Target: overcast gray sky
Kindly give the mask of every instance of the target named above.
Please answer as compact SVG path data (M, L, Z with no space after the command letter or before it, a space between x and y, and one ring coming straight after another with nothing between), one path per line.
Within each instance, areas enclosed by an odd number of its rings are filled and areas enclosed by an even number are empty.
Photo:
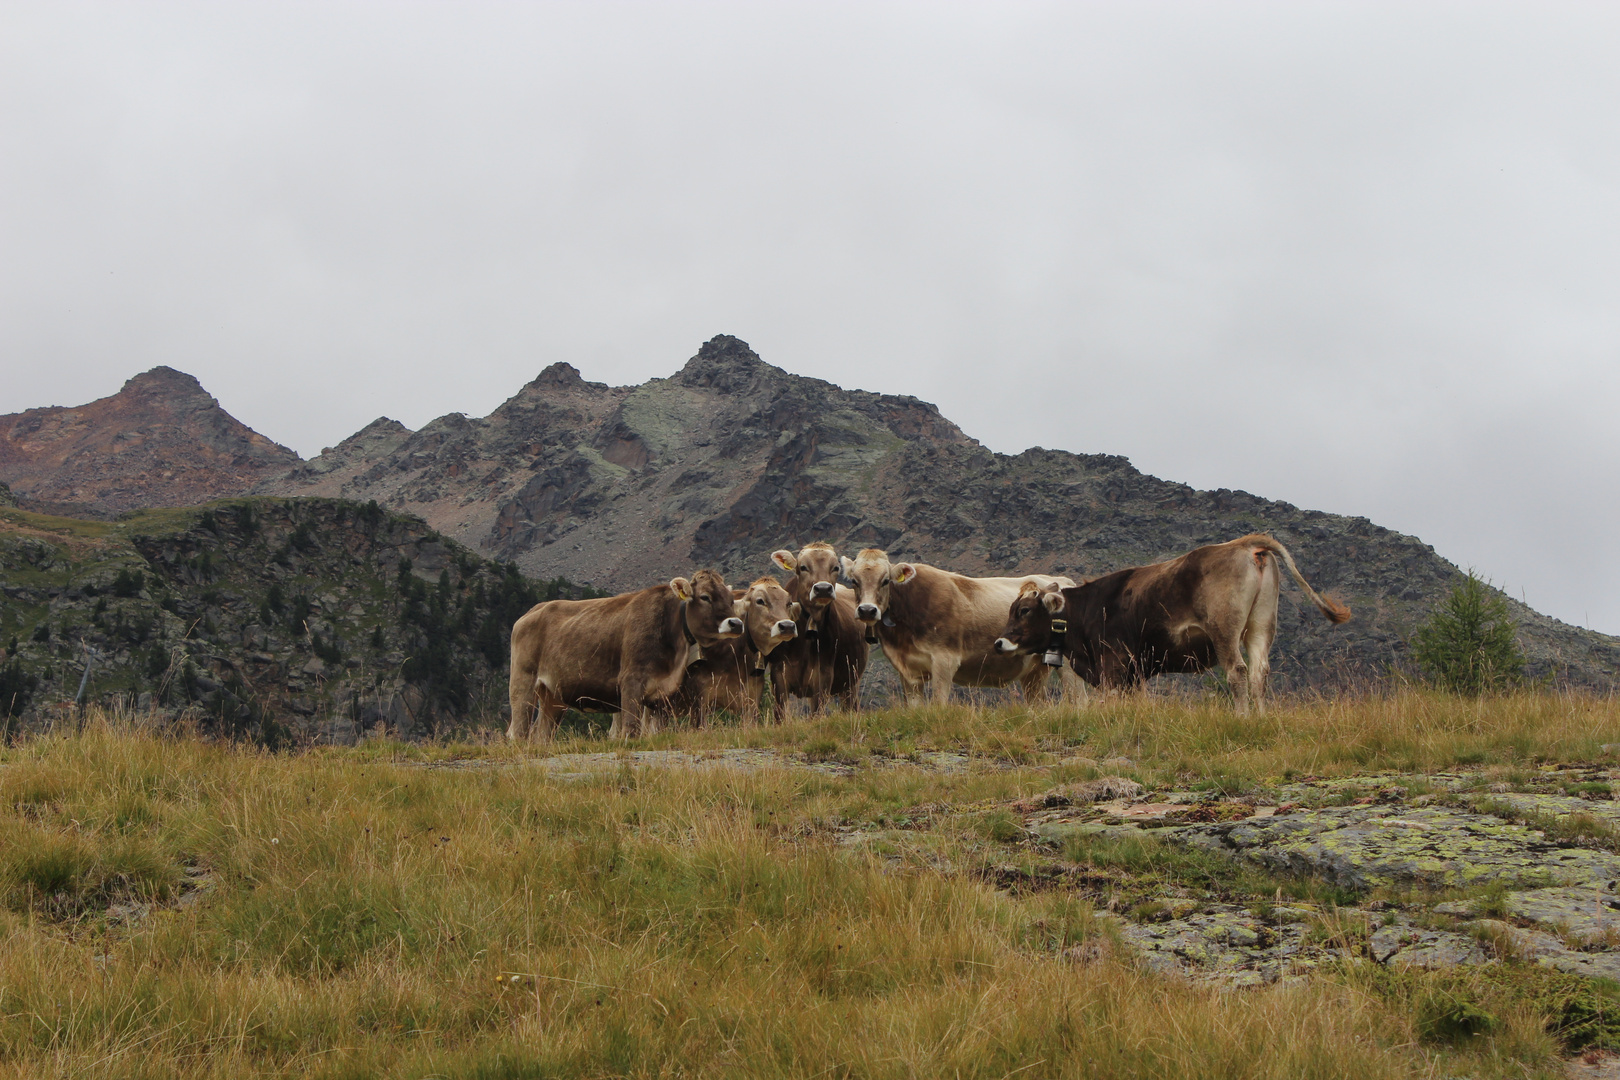
M483 416L551 361L570 360L590 379L623 384L671 373L713 333L738 334L773 364L848 386L922 396L996 451L1046 446L1127 455L1143 470L1203 487L1233 487L1410 531L1560 619L1620 634L1620 62L1620 4L949 4L31 3L3 0L0 20L0 413L106 396L131 374L162 362L192 373L238 418L309 457L384 413L414 427L450 410Z

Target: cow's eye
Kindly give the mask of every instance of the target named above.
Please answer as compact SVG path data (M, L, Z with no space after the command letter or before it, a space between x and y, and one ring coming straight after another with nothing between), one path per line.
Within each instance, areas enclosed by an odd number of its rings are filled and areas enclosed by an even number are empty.
M880 587L888 587L891 583L889 578L885 577L880 582Z
M798 567L798 573L806 573L810 572L810 567L803 565Z
M765 601L761 598L756 598L755 604L759 606L765 606Z

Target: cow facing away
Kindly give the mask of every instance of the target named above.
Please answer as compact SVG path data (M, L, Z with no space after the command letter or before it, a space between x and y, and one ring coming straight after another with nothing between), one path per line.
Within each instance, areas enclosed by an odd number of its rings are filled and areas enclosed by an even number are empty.
M818 542L807 545L797 553L784 549L772 553L772 562L792 574L785 588L800 607L798 639L772 653L771 674L774 719L782 720L790 696L809 698L813 713L824 712L831 698L838 697L847 711L859 708L859 685L870 655L863 626L856 616L853 592L837 589L841 565L833 546Z
M1253 534L1224 544L1204 546L1168 561L1113 572L1076 587L1051 589L1030 585L1022 589L1010 608L1004 630L994 645L1002 655L1034 657L1056 646L1083 680L1105 690L1134 688L1155 674L1200 672L1217 665L1224 670L1238 710L1247 713L1251 702L1262 713L1270 668L1269 654L1276 632L1281 561L1316 608L1334 625L1349 620L1351 610L1311 589L1284 546L1269 535Z
M909 704L919 704L930 681L935 703L948 703L951 685L999 687L1018 681L1028 701L1045 699L1048 672L1037 656L998 652L993 645L1007 619L1007 609L1027 581L1036 587L1072 585L1072 579L1044 576L972 578L923 564L891 563L886 551L864 548L855 559L843 558L842 568L855 593L856 617L869 628L898 674Z
M548 601L535 606L513 625L511 643L509 739L529 738L535 716L540 737L549 739L564 708L616 709L610 732L615 738L654 733L658 726L656 709L680 688L688 665L706 649L743 634L743 621L736 616L732 591L716 571L700 569L690 580L677 577L667 584L608 598Z
M705 650L705 656L688 667L684 683L670 701L670 711L700 723L717 710L725 710L746 720L757 720L764 689L765 665L797 639L801 609L775 577L765 576L752 583L747 589L734 591L734 614L743 621L743 634Z

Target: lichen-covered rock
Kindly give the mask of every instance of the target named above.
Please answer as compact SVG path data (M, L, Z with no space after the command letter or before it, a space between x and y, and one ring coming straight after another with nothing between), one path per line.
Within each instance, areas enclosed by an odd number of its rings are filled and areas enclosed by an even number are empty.
M1509 893L1503 901L1507 911L1513 918L1556 929L1564 938L1586 945L1620 943L1620 897L1615 894L1614 882L1601 885L1536 889Z
M1500 882L1518 886L1604 884L1620 877L1620 855L1588 848L1561 846L1526 826L1457 808L1436 806L1411 808L1389 805L1364 805L1296 810L1285 815L1162 829L1157 834L1244 858L1272 870L1318 877L1350 889L1363 890L1379 885L1464 886Z
M1391 966L1411 967L1428 970L1488 963L1494 958L1478 940L1467 934L1442 930L1409 930L1409 936L1401 942L1400 946L1382 961Z
M1221 904L1203 904L1196 912L1170 920L1140 922L1116 919L1117 932L1147 966L1155 970L1243 985L1273 982L1283 977L1309 972L1325 954L1320 945L1312 941L1304 910L1280 908L1269 918L1262 920L1243 908Z

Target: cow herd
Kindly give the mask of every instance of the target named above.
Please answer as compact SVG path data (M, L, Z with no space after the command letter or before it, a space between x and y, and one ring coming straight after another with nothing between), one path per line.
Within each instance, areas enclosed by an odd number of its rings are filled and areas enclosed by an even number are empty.
M1349 620L1349 609L1311 589L1284 546L1268 535L1253 534L1147 566L1127 568L1081 583L1059 576L975 578L919 563L893 562L878 548L842 558L825 542L772 553L772 564L790 575L786 583L771 575L735 590L713 569L620 596L539 603L517 621L511 634L510 739L550 738L565 708L612 712L611 736L654 734L665 718L702 718L720 709L747 718L758 718L769 672L773 718L782 719L790 697L806 698L818 713L835 698L853 711L872 644L878 644L898 675L908 703L949 701L951 685L998 687L1018 683L1028 701L1045 699L1050 667L1060 667L1066 688L1131 689L1160 672L1194 672L1221 666L1239 711L1264 707L1270 650L1276 631L1281 562L1317 609L1333 624Z

